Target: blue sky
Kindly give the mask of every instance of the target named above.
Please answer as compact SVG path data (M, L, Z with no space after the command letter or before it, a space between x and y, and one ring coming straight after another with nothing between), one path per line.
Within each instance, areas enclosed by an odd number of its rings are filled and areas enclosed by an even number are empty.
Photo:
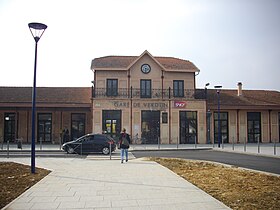
M175 57L192 61L201 71L196 80L198 88L203 88L205 84L209 82L212 89L214 85L221 85L227 89L235 89L238 82L242 82L244 89L280 90L280 22L280 0L274 0L174 0L170 1L160 0L80 0L0 0L0 24L1 28L0 39L0 69L1 73L0 86L33 86L34 50L35 44L27 25L31 22L41 22L49 26L38 44L37 86L90 86L94 76L90 68L91 60L95 58L110 55L140 55L145 49L155 56Z

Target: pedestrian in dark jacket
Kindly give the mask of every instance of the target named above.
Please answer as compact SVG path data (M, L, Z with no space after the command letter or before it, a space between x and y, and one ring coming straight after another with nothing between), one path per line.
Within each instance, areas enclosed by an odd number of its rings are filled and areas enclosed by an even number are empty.
M126 133L126 129L125 128L121 131L123 132L120 134L119 140L121 152L121 163L123 163L124 159L124 154L126 158L126 163L128 160L128 151L129 145L131 142L129 134Z

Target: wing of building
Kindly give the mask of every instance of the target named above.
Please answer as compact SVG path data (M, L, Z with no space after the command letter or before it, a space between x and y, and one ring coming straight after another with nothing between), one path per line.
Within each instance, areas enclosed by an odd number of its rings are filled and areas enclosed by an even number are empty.
M91 132L91 103L91 87L37 87L36 108L36 142L42 141L44 143L62 143L62 132L64 129L68 129L73 139L77 138L85 133ZM0 141L15 141L15 139L22 138L24 142L31 142L31 122L32 100L32 87L0 87Z
M140 56L108 56L92 59L91 68L93 72L93 87L37 87L36 118L36 141L58 143L63 142L62 134L65 129L69 129L71 140L87 133L106 133L117 139L123 127L133 138L133 143L150 144L176 144L221 142L225 143L236 142L266 142L279 141L280 119L280 92L264 90L243 90L240 82L235 90L201 89L196 88L196 76L200 70L190 61L177 58L153 56L148 51L144 51ZM31 136L32 87L0 87L0 141L13 141L18 138L22 138L24 142L30 142Z

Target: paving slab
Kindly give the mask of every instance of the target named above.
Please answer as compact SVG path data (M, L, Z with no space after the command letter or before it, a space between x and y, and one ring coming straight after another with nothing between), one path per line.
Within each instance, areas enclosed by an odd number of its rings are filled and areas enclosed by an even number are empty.
M135 159L131 153L129 162L121 164L119 159L103 160L93 158L95 157L84 158L36 158L36 167L46 168L53 171L51 173L12 202L2 209L12 210L15 209L114 209L128 210L139 209L158 209L162 210L166 209L170 210L185 209L230 209L222 203L166 168L157 163L140 159ZM30 158L1 158L0 161L12 161L30 165Z

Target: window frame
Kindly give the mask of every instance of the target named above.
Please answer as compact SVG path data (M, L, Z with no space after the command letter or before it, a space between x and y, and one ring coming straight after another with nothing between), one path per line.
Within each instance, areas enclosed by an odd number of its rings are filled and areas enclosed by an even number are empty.
M106 95L109 96L118 96L118 79L107 79L106 82Z
M150 79L141 79L140 82L140 97L143 98L151 98L152 88L152 80Z
M173 80L173 96L176 97L184 97L184 80Z

